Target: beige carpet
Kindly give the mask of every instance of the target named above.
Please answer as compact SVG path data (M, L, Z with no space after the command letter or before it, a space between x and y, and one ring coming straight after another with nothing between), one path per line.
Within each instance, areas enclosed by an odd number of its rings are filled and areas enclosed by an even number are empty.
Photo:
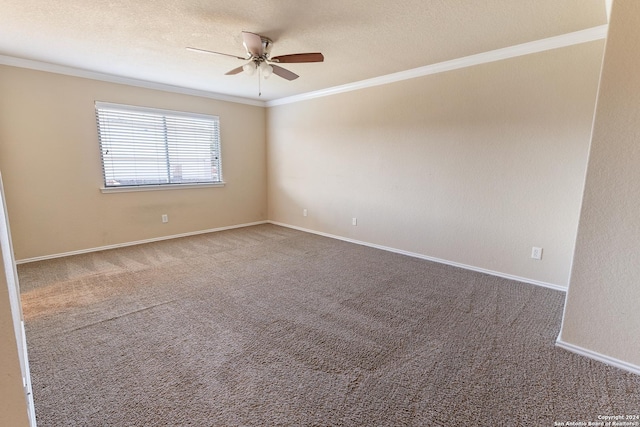
M375 426L552 426L556 422L597 420L598 415L633 414L640 413L640 377L570 353L553 346L561 323L563 293L269 225L246 228L18 266L19 268L38 426L256 426L260 425Z

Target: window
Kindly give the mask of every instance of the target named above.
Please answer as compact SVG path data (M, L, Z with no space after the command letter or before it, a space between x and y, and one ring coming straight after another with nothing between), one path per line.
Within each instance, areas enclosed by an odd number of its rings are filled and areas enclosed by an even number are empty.
M124 187L132 187L201 184L222 184L222 177L220 153L219 120L216 116L97 102L95 104L105 189Z

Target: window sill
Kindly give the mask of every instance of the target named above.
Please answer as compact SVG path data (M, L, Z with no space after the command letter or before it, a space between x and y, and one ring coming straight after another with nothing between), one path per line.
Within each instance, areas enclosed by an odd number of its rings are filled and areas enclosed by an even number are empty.
M220 182L216 183L187 184L168 184L152 185L130 186L106 187L101 187L100 190L103 193L137 192L146 191L172 190L179 189L207 188L212 187L224 187L226 183L224 182Z

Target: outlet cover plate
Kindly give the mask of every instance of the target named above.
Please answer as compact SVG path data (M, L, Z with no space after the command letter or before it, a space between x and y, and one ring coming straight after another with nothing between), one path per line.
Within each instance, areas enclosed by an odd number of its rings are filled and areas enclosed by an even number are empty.
M542 260L542 256L543 248L537 247L532 247L531 256L531 258L538 260Z

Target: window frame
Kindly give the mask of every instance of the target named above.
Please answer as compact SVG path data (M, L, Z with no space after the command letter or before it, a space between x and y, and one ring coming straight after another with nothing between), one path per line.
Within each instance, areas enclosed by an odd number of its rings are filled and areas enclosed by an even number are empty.
M131 105L114 103L101 101L95 101L95 113L98 141L98 148L100 151L100 162L102 170L102 184L99 190L103 193L132 192L197 188L218 187L224 187L226 183L223 178L222 167L222 148L220 124L220 117L216 115L189 112ZM100 113L101 108L103 110L118 110L123 112L130 111L133 113L141 113L155 116L164 120L168 117L176 118L183 117L190 119L213 120L217 135L217 172L219 181L185 182L179 183L170 181L171 177L169 172L166 179L170 182L163 183L156 183L112 185L107 185L107 170L105 161L103 144L102 139ZM165 148L169 151L169 143L165 136L164 140ZM165 161L169 169L170 164L170 160L167 156Z

